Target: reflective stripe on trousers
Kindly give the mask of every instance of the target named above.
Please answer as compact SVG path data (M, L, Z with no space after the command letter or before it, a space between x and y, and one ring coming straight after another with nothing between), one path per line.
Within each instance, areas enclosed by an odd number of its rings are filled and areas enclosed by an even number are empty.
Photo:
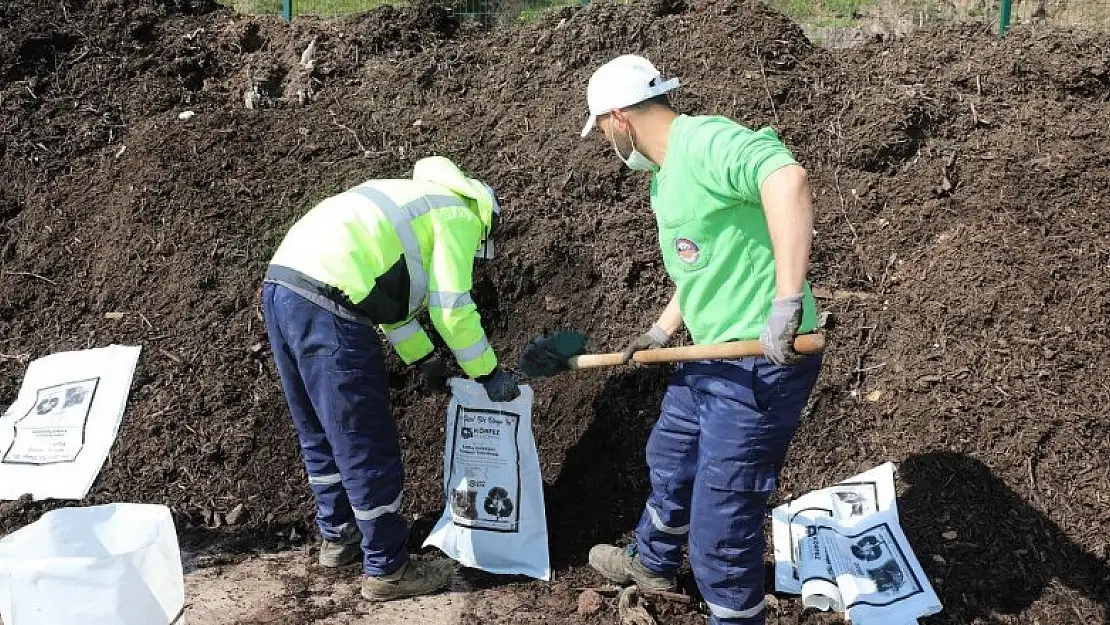
M352 506L353 513L356 519L366 521L370 521L378 518L385 514L391 513L395 513L399 510L401 503L402 495L398 495L392 503L384 505L368 510L362 510L356 507Z
M659 531L668 534L678 536L686 536L689 532L689 524L676 527L672 527L667 525L663 522L659 513L649 503L645 507L646 511L649 516L654 527Z
M310 475L308 481L310 485L331 485L340 484L342 480L340 473L332 473L326 475L314 476Z
M723 619L749 619L757 617L761 617L766 605L766 600L764 596L757 605L745 610L735 610L706 602L713 616Z

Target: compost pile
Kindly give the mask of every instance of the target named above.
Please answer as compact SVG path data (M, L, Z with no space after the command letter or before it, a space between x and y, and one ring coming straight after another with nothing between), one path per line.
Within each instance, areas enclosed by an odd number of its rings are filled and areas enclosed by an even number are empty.
M14 400L27 357L118 342L144 346L128 410L114 451L86 503L141 501L171 505L184 536L230 535L246 549L311 529L312 500L268 350L255 296L264 267L286 228L316 201L370 177L407 176L415 159L434 153L450 156L499 189L507 217L498 259L480 270L475 295L495 347L508 364L529 337L551 327L588 331L597 349L614 349L649 325L669 297L643 177L625 169L601 140L579 140L586 80L595 66L622 52L642 52L684 83L676 102L685 112L728 115L749 126L774 125L810 171L819 211L812 274L831 338L825 371L784 473L781 499L827 485L888 460L899 462L901 520L946 609L934 623L1093 623L1110 616L1110 427L1110 357L1103 348L1110 329L1110 216L1102 198L1110 183L1110 39L1061 31L1015 31L1001 43L980 26L949 27L833 54L811 46L798 26L762 5L735 0L649 1L564 10L522 27L481 33L440 8L388 9L337 21L280 21L235 15L204 0L14 1L0 5L0 399ZM481 592L522 597L508 618L476 601L471 622L613 622L612 603L591 615L575 614L576 587L598 584L583 564L590 544L628 538L649 488L642 450L667 379L665 369L584 372L536 382L535 427L545 474L555 585L517 583ZM440 511L444 397L426 394L415 375L393 359L393 405L402 433L407 475L406 504L418 534ZM0 532L34 520L49 504L14 502L0 506ZM771 623L825 622L784 598L770 605ZM651 607L664 623L702 622L691 606L661 601ZM315 60L303 67L300 53L315 39Z

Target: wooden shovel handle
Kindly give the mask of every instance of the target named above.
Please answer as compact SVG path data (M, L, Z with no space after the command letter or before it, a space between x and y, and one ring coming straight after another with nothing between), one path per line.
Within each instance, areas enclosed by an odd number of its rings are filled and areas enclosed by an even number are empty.
M633 356L633 361L643 364L654 364L704 360L732 359L761 356L765 354L758 340L748 340L713 344L699 345L638 351ZM570 358L568 362L571 369L578 369L609 366L618 366L623 364L623 354L617 353L587 354ZM823 351L825 346L824 334L814 333L796 336L794 345L797 352L805 354L817 353Z

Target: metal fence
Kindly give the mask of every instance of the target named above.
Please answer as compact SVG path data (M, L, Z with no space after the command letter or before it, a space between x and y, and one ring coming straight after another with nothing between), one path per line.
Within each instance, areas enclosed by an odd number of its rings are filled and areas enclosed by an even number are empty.
M764 0L802 25L822 42L837 46L837 41L823 41L827 38L842 38L842 33L869 29L895 35L904 34L928 24L969 20L988 21L997 25L1001 35L1013 25L1042 24L1103 30L1110 30L1110 0ZM300 16L337 17L367 11L385 4L406 5L408 0L218 0L242 13L282 15L288 21ZM535 18L548 9L565 6L586 4L589 0L447 0L461 17L476 20L486 25L510 24Z
M1110 0L1012 0L1005 0L999 4L983 0L958 0L960 10L969 13L988 13L997 6L1000 28L1004 32L1008 24L1048 24L1102 30L1110 29Z
M826 47L846 47L858 44L878 34L901 36L930 25L973 21L992 24L1001 36L1014 27L1043 25L1094 30L1110 30L1110 0L766 0L802 26L811 40Z
M371 10L387 4L401 7L409 3L405 0L217 0L241 13L281 15L288 21L303 16L334 18ZM506 24L533 19L547 9L576 5L585 5L589 0L451 0L447 3L464 19L472 19L487 25Z

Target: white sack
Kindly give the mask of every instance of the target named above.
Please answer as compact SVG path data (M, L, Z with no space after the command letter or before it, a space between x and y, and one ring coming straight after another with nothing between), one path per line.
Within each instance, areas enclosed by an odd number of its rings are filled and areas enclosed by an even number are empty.
M521 385L521 397L511 402L491 402L481 383L456 378L451 380L452 399L448 408L444 465L445 511L424 544L436 547L463 565L497 574L518 574L549 581L551 577L542 479L531 423L533 392L529 386Z
M776 563L776 590L801 596L804 607L840 612L855 625L912 625L920 618L941 612L942 607L899 525L893 463L886 463L832 486L811 492L772 510L772 530Z
M772 514L772 530L775 559L775 591L793 594L802 594L800 571L798 567L801 545L814 518L822 516L835 518L845 525L850 525L876 512L891 510L897 515L897 505L894 480L894 465L888 462L826 488L811 492L773 509Z
M184 604L184 585L181 559L171 513L165 506L140 504L112 504L81 508L65 508L46 513L37 521L0 540L0 620L12 625L168 625L182 612Z
M116 438L128 397L140 347L113 345L104 348L58 353L41 358L30 363L17 399L0 418L0 499L12 500L29 493L36 499L48 498L78 500L85 497L96 478Z

